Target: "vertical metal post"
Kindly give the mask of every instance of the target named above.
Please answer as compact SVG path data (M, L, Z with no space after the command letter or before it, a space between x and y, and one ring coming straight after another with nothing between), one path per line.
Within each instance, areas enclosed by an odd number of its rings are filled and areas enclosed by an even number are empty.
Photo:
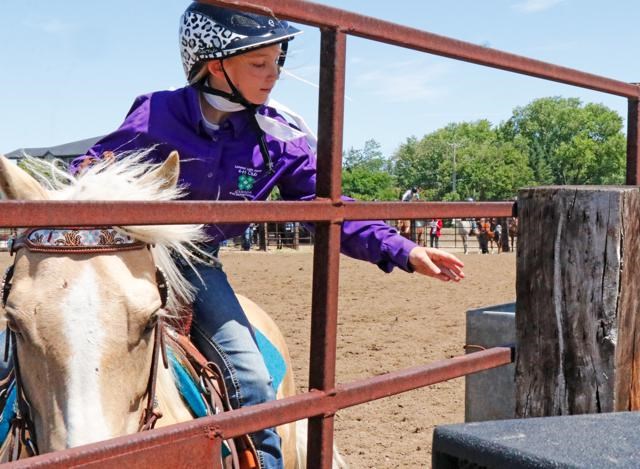
M341 223L327 222L316 223L316 243L314 249L314 261L311 330L309 388L330 391L335 387L336 341ZM340 203L344 107L344 94L346 39L345 34L334 29L323 29L321 35L319 113L319 127L317 193L318 198L329 198L335 203ZM333 414L309 418L308 456L307 467L330 469L332 464L333 430Z
M294 230L293 247L295 250L299 250L300 232L300 223L295 221L294 226Z
M260 245L259 246L260 250L265 251L265 253L268 249L268 240L269 236L268 229L268 225L267 223L263 223L259 226L261 227L259 235L259 241Z
M627 162L626 185L640 185L640 125L639 121L640 107L640 100L637 98L630 98L628 101L628 121L627 144Z

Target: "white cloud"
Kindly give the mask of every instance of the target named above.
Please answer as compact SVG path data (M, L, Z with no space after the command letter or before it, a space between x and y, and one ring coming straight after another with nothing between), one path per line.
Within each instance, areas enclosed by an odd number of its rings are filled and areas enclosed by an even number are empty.
M513 8L519 11L526 13L535 13L547 10L552 8L564 1L565 0L525 0L512 6Z
M353 83L359 92L370 93L380 97L383 101L395 103L423 100L429 100L446 94L447 90L444 86L435 84L449 71L450 66L446 64L435 64L429 63L424 59L420 59L402 62L390 63L375 62L375 69L358 74L354 79Z

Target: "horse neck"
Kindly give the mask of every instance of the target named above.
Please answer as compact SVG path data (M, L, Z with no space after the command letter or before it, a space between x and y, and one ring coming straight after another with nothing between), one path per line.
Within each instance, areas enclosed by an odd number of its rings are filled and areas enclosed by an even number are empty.
M166 369L160 359L157 377L156 390L159 406L163 416L158 422L156 426L160 427L175 423L187 421L193 419L192 414L182 398L177 387L171 368Z

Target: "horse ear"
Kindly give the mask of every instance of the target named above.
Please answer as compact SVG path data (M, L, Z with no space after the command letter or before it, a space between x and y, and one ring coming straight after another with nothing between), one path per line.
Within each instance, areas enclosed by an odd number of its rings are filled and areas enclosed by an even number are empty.
M5 156L0 154L0 189L7 198L13 200L45 200L49 199L48 193L35 179L22 169L8 160Z
M173 189L177 185L179 174L179 155L177 151L172 151L162 165L144 176L145 179L156 180L160 181L160 189L165 190Z

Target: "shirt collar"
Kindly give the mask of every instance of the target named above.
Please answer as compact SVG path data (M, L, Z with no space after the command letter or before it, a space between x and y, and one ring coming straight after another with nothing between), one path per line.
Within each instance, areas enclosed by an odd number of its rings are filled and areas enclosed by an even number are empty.
M189 117L193 125L193 127L198 129L202 134L207 134L205 123L201 112L199 91L192 86L187 86L187 92L189 97L190 109ZM221 124L220 128L222 131L229 128L232 130L234 137L239 137L250 122L250 111L246 110L242 111L230 113L226 120Z

